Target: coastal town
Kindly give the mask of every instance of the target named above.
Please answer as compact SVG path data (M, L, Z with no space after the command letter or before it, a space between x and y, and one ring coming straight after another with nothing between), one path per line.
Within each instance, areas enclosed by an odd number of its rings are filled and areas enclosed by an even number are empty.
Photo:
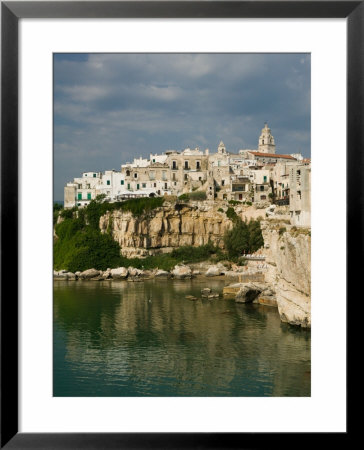
M101 195L109 202L118 202L134 198L173 196L178 196L195 192L202 192L206 201L219 202L238 202L266 209L272 203L278 206L286 206L289 211L291 224L298 227L310 227L311 217L310 211L311 207L310 195L311 187L311 160L303 157L301 153L283 154L277 153L275 141L269 126L265 123L258 140L257 149L241 149L235 153L228 150L221 140L215 153L208 149L188 148L181 151L168 150L161 154L150 154L149 159L140 157L121 165L120 172L114 169L103 172L87 172L67 183L64 189L64 208L84 207Z

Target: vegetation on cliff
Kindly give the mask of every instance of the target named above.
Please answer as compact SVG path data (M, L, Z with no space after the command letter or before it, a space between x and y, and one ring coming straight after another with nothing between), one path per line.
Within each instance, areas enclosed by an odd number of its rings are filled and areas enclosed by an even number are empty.
M101 233L99 226L100 217L108 211L117 210L130 211L135 215L140 215L160 206L164 203L162 198L133 199L122 203L102 203L102 197L90 202L86 208L64 210L59 213L64 220L55 226L57 238L54 244L54 266L55 270L66 269L72 272L85 270L91 268L103 270L122 266L126 267L130 266L140 269L150 269L157 268L170 271L176 264L198 262L210 259L220 260L227 256L211 243L198 247L187 246L176 249L170 253L151 256L142 259L136 258L128 258L121 256L119 244L112 238L111 233Z
M202 191L195 191L187 193L186 193L179 196L178 199L184 201L203 201L207 199L207 197L206 192Z
M250 220L249 222L241 220L241 218L232 214L231 220L234 222L234 227L225 233L224 240L225 247L229 257L234 258L241 256L243 254L249 254L253 253L263 246L264 243L259 220Z

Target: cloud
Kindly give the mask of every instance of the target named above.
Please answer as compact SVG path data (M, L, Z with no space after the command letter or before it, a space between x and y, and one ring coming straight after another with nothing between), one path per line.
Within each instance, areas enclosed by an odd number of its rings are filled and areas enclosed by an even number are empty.
M63 199L63 185L86 170L120 169L120 165L136 156L148 156L150 152L162 152L168 149L181 149L188 145L192 147L198 146L215 151L220 140L224 141L229 150L236 151L242 148L256 148L259 135L265 120L269 123L276 141L278 151L282 153L296 152L300 149L305 156L310 156L310 55L306 54L87 54L71 55L63 54L54 56L54 159L55 199Z

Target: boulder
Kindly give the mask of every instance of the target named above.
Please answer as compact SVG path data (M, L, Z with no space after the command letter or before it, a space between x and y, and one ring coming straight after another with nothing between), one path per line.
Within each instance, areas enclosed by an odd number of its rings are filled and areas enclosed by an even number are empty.
M127 269L124 267L118 267L120 268L115 268L110 270L111 276L114 279L125 279L128 275L128 269Z
M206 296L212 292L210 288L204 288L201 290L201 294L204 296Z
M128 269L128 273L130 277L139 277L142 273L143 271L136 268L130 267Z
M185 298L191 300L195 301L199 299L198 298L194 296L190 295L186 295Z
M207 271L206 270L205 276L209 277L210 276L217 276L221 275L222 272L220 267L216 265L212 266L210 266Z
M167 278L171 276L171 274L167 271L161 270L157 270L156 274L155 272L155 277L158 278Z
M93 268L91 269L86 270L82 272L81 271L80 278L83 279L91 279L99 276L100 275L100 271Z
M68 280L76 280L77 278L77 276L75 274L71 272L68 272L64 275L66 275Z
M236 295L235 300L236 302L243 303L250 303L257 299L257 297L268 287L263 283L246 283L241 287Z
M155 276L155 272L152 270L143 270L145 271L141 271L140 277L143 278L148 278L146 279L153 278Z
M111 274L111 269L107 269L107 270L103 272L101 276L103 280L104 279L105 280L106 279L110 279L112 277Z
M190 267L189 266L181 265L176 265L172 272L174 278L179 279L191 278L192 276L192 271Z

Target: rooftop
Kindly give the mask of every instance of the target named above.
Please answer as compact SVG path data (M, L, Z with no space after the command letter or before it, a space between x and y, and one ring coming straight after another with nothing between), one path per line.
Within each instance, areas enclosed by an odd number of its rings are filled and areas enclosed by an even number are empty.
M268 153L257 152L253 151L249 151L249 153L253 154L255 156L265 157L282 158L293 160L295 160L297 159L289 155L285 155Z

